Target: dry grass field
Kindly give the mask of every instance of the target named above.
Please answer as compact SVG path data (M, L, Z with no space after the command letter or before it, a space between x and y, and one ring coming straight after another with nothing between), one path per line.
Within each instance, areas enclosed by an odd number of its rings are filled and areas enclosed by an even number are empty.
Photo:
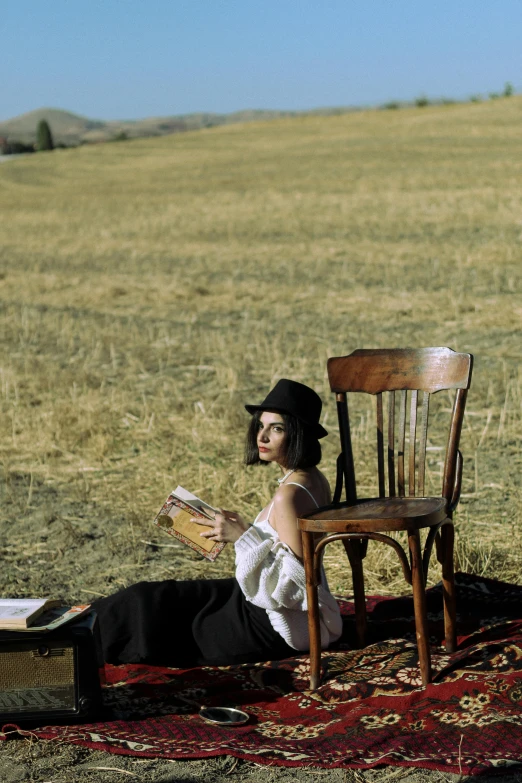
M1 595L21 596L51 593L77 602L108 594L139 579L228 575L234 573L230 546L212 566L151 526L151 518L177 482L212 502L253 517L275 488L275 471L242 467L243 436L248 417L242 404L259 401L278 377L290 377L314 386L325 400L323 423L332 431L324 446L324 470L333 482L337 441L334 402L327 385L325 359L363 347L412 347L445 345L475 354L475 368L461 444L465 462L462 500L457 515L457 566L463 570L522 583L522 406L520 277L522 249L522 99L515 97L494 102L294 119L232 126L160 138L58 151L10 161L0 166L1 456L3 480L0 514ZM354 440L362 492L370 492L375 473L373 400L361 399L355 410ZM406 590L392 553L369 547L367 591L386 593ZM327 556L327 571L333 591L350 591L350 578L343 554L332 547ZM429 480L437 488L441 469L436 433L430 453ZM447 398L439 395L439 410L448 405Z

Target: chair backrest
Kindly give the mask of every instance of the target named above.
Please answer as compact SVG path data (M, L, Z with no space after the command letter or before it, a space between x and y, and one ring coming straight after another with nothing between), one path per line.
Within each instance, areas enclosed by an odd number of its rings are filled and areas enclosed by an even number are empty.
M451 503L461 465L458 449L467 393L470 386L473 358L470 354L458 353L444 347L419 349L397 349L357 350L348 356L329 358L327 366L331 390L336 394L341 444L341 453L338 463L338 477L334 498L337 503L340 499L343 477L346 490L346 498L350 503L356 500L356 486L348 410L347 392L364 392L376 396L377 418L377 456L379 497L423 496L425 492L425 469L430 395L441 390L456 390L451 417L445 459L441 494ZM384 414L385 408L387 412L386 460ZM388 393L387 405L383 406L383 393ZM418 428L418 414L419 402L421 414ZM408 459L406 464L406 445L408 445ZM407 428L407 412L409 408L409 423ZM397 402L399 411L397 422L396 412ZM386 473L388 488L386 492Z

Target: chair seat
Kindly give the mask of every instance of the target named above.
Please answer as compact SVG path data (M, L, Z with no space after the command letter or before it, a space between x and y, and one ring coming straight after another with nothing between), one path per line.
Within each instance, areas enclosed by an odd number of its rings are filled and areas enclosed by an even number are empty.
M390 498L368 498L358 500L354 505L340 504L321 508L299 521L299 526L303 531L324 533L343 532L374 532L425 528L439 523L447 518L447 499L440 497L392 497Z

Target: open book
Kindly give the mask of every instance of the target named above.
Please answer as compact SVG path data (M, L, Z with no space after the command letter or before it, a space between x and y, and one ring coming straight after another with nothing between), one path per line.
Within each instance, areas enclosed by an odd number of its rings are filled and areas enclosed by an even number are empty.
M190 521L193 518L212 519L216 513L215 509L179 485L169 496L155 518L154 523L159 527L211 561L214 561L225 546L225 542L217 542L201 537L201 533L213 528Z
M35 619L47 609L53 606L57 606L60 603L51 599L0 599L0 628L7 629L20 629L27 628L31 623Z
M25 631L31 632L40 631L50 631L86 613L90 608L90 604L80 605L71 607L61 606L61 602L53 599L0 599L0 630Z

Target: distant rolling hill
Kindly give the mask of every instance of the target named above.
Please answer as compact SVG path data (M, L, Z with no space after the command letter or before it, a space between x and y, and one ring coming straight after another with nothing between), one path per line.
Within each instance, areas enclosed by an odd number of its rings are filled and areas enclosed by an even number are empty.
M36 129L40 120L44 119L49 123L55 143L73 145L89 142L94 143L119 138L124 134L129 138L160 136L183 131L234 123L274 119L299 115L305 112L269 110L246 110L228 114L198 113L132 120L108 121L94 120L59 109L47 108L40 108L0 123L0 138L5 138L10 142L17 141L32 145L36 140ZM347 108L318 109L305 114L337 114L355 110Z

